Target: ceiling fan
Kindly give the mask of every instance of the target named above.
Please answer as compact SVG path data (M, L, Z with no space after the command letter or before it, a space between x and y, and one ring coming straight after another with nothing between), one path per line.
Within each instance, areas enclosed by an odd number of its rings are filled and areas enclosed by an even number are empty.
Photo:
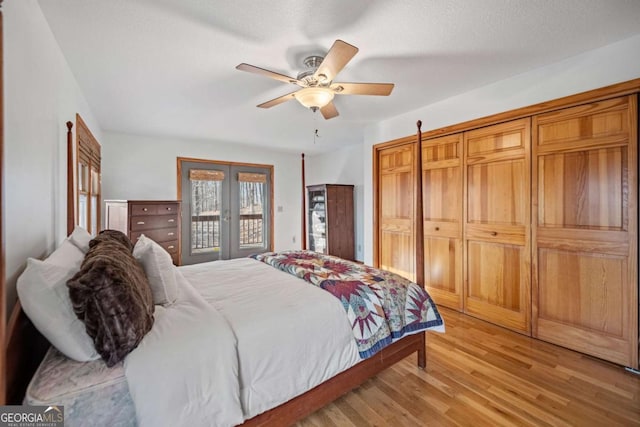
M296 99L304 106L315 112L319 109L325 119L330 119L339 115L333 101L335 94L344 95L366 95L389 96L395 85L391 83L344 83L332 82L336 76L354 56L359 49L341 40L336 40L325 57L319 56L309 56L303 61L306 68L295 78L244 63L238 65L236 69L269 77L285 83L290 83L302 87L298 90L258 105L261 108L269 108L290 100Z

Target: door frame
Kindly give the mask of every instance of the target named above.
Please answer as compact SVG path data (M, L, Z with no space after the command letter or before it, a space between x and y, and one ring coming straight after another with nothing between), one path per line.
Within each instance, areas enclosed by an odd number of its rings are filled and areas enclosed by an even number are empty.
M223 166L252 167L269 169L269 183L270 187L269 206L269 213L268 234L270 237L268 251L274 251L274 245L275 236L274 231L274 195L275 191L274 186L274 165L239 162L235 162L215 160L184 157L177 157L177 173L176 177L177 181L177 200L182 200L182 183L181 179L182 173L183 163L188 162L196 162ZM183 230L183 233L188 231Z

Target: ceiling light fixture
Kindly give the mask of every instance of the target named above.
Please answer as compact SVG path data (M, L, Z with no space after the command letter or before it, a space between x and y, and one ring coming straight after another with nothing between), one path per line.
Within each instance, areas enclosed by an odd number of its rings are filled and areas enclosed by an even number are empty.
M331 102L334 97L334 93L331 89L322 87L308 87L297 91L294 95L297 100L304 106L315 112L316 110L325 106Z

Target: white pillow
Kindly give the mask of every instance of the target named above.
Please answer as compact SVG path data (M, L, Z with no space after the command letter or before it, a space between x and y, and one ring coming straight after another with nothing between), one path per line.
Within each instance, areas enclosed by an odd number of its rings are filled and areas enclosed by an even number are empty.
M172 262L171 256L167 251L154 241L141 234L133 250L133 255L141 264L148 278L153 297L154 304L168 305L174 303L177 297L177 289L175 273L175 267Z
M72 269L74 272L79 270L85 255L78 247L71 243L70 239L65 239L62 243L46 260L47 263Z
M76 226L74 230L68 239L85 254L89 251L89 243L92 239L92 237L87 230L80 226Z
M50 262L50 258L45 262L31 258L27 260L27 268L17 280L17 291L23 309L39 331L48 339L51 344L68 357L81 362L94 360L100 357L96 351L92 340L86 332L85 325L76 315L73 310L66 283L79 269Z

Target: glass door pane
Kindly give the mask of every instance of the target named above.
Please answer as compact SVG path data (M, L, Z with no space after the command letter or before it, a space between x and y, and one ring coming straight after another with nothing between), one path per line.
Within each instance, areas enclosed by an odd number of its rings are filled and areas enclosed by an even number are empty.
M270 196L270 170L264 168L244 166L231 166L231 173L233 182L231 194L231 243L230 258L236 258L266 251L270 247L268 233L270 208L269 204Z
M326 197L324 188L319 190L309 190L308 194L309 204L308 220L309 228L308 232L309 236L309 250L326 254L326 212L325 208L326 204Z
M257 248L264 248L265 240L263 222L265 215L265 210L266 205L263 203L265 191L266 175L261 175L265 181L245 181L239 180L238 185L238 189L239 195L238 199L239 203L239 247L242 249Z
M97 235L99 228L99 222L100 214L99 210L101 189L100 188L100 176L99 172L92 167L90 170L90 174L91 178L90 183L90 208L89 212L90 220L91 227L89 231L92 235Z
M193 162L183 162L181 179L182 193L182 264L192 264L228 258L229 250L229 206L228 197L229 186L226 179L229 175L228 166L224 165Z
M88 222L88 210L87 193L80 193L78 197L78 225L89 231Z
M220 215L222 206L222 181L191 180L191 252L197 254L205 253L209 251L219 252L221 247L220 230L221 230L220 223L221 219Z
M91 233L92 231L89 225L89 207L90 201L88 200L90 191L89 184L89 168L88 164L79 161L78 166L78 216L77 221L79 226L83 227Z

